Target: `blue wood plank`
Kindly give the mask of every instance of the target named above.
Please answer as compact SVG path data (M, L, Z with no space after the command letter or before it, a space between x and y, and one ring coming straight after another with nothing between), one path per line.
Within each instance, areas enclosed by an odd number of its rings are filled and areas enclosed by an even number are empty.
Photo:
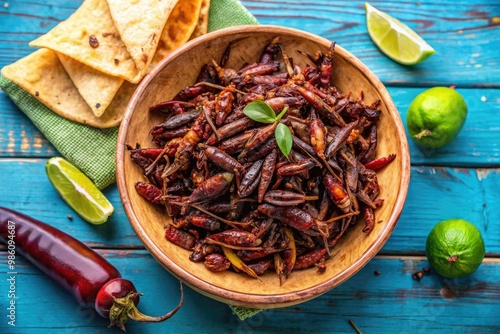
M45 169L46 160L21 160L11 161L0 158L0 173L3 177L3 183L0 193L0 205L17 210L57 227L70 234L78 237L82 241L97 247L110 247L143 248L142 244L129 223L121 203L117 187L114 185L102 191L114 206L115 211L105 224L99 225L92 225L82 220L61 198L46 176ZM71 215L71 220L67 217Z
M56 150L50 142L45 137L10 99L6 95L4 91L0 90L0 108L2 116L0 122L0 157L50 157L58 154Z
M28 43L54 27L61 21L69 17L82 2L78 0L59 0L37 1L12 0L2 2L0 9L0 46L0 67L9 64L26 55L33 52L34 48L29 47ZM4 3L8 3L7 7L3 5Z
M486 260L475 274L460 280L446 280L434 273L424 277L418 282L411 278L413 273L429 266L421 257L377 257L370 262L358 273L339 287L309 302L290 307L265 311L242 322L231 311L226 305L208 298L186 287L185 304L176 315L165 323L157 324L128 323L128 332L133 333L309 333L354 333L347 320L352 319L364 333L426 332L447 333L498 333L500 326L497 315L500 310L500 262L496 260ZM118 329L106 329L107 322L92 311L80 308L71 296L19 256L16 260L15 290L16 294L16 327L9 327L5 316L7 299L2 299L2 316L0 320L0 333L29 334L47 332L56 334L69 333L121 333ZM169 310L175 306L179 299L178 281L144 251L100 251L102 254L122 272L123 277L132 280L138 290L144 294L139 305L142 312L158 315ZM0 278L0 292L5 293L10 289L4 273ZM0 250L0 263L6 263L6 252ZM379 270L379 277L373 274Z
M311 2L303 2L299 0L279 0L275 1L255 0L242 2L258 19L261 23L286 26L305 30L335 41L361 59L386 83L392 85L423 85L452 84L480 86L498 86L498 78L500 74L497 51L500 47L500 39L498 17L500 17L500 4L495 0L476 2L464 0L453 2L453 10L445 10L446 6L440 3L418 2L400 2L396 7L392 2L375 1L371 4L403 21L425 38L437 51L433 57L418 66L409 68L398 65L380 53L367 34L365 20L364 1L351 1L347 7L343 1L322 0ZM81 4L80 0L62 0L36 1L16 0L9 2L8 8L0 7L0 17L2 21L0 45L0 67L28 54L32 50L26 45L29 41L46 32L70 15Z
M500 2L493 0L479 2L463 0L450 3L423 1L394 2L380 1L369 1L372 5L402 21L419 34L436 50L436 54L423 63L413 67L404 67L390 60L382 54L372 42L367 33L365 19L364 1L349 1L348 5L341 1L322 0L305 2L298 0L279 0L275 1L259 0L250 1L246 0L241 2L256 16L260 23L287 26L314 33L336 42L359 58L380 77L383 82L389 85L421 85L429 86L441 84L451 85L492 86L498 87L500 70L498 52L500 48L500 35L499 30Z
M395 230L383 249L382 254L423 254L425 249L425 240L432 227L439 221L453 217L466 219L476 224L483 234L488 254L498 256L500 252L500 225L496 222L500 221L500 212L497 208L500 195L500 169L463 169L439 168L418 166L413 168L408 196L405 207ZM114 247L139 248L143 247L129 223L121 204L118 191L114 184L103 191L115 207L115 211L106 224L95 226L84 222L63 202L46 177L44 166L46 159L17 160L0 159L0 174L3 178L0 194L0 206L5 206L28 214L57 227L93 246L109 248ZM73 216L72 222L67 218L68 214Z
M473 223L480 229L485 240L487 252L498 257L500 249L500 220L500 212L498 208L498 200L500 196L500 169L480 169L472 170L464 169L413 167L407 200L402 214L397 226L382 251L386 253L417 253L424 254L426 237L434 225L442 220L454 218L465 219Z

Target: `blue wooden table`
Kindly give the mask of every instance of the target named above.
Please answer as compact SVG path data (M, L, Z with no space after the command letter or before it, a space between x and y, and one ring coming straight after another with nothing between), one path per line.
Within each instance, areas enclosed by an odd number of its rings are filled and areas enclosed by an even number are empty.
M335 41L361 59L386 85L403 119L411 100L424 89L439 85L455 85L469 106L469 115L462 131L455 141L432 154L424 153L410 142L412 167L409 194L402 216L393 234L381 252L358 273L339 287L312 301L292 307L264 311L242 322L225 305L203 296L187 288L184 306L171 320L161 324L127 324L129 333L356 333L348 320L353 321L363 333L500 333L500 2L495 0L415 1L373 1L374 6L398 18L414 29L436 49L436 54L422 64L412 67L398 65L381 54L371 41L366 31L364 1L306 0L253 0L242 2L260 22L303 29ZM0 204L23 212L60 228L94 248L111 262L145 294L139 307L145 312L158 315L174 307L179 299L178 282L150 256L130 226L121 204L116 186L110 186L104 191L115 207L115 213L105 225L95 226L85 223L60 199L45 175L44 165L48 158L59 154L4 93L0 90ZM80 308L70 296L20 256L16 258L15 292L16 296L15 327L9 325L8 310L7 252L4 246L0 251L0 333L120 333L118 329L107 329L107 322L92 311ZM412 279L413 273L429 266L424 253L426 236L437 222L457 216L472 222L482 231L486 246L486 258L476 273L464 279L449 281L432 272L418 281ZM81 4L80 0L5 0L0 2L0 68L32 52L27 43L68 17Z

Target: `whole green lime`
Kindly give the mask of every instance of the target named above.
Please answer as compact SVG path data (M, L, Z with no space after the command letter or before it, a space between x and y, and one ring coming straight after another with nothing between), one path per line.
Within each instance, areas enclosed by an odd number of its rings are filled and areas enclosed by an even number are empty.
M450 219L438 223L433 228L427 238L426 245L426 254L429 262L434 269L441 275L448 278L457 278L466 276L475 272L481 264L485 254L485 245L481 234L477 227L470 222L460 219Z
M407 124L410 136L419 145L425 148L434 149L441 147L449 143L458 135L462 128L466 119L468 111L467 105L462 95L455 90L447 87L435 87L424 91L415 97L409 107L407 115Z

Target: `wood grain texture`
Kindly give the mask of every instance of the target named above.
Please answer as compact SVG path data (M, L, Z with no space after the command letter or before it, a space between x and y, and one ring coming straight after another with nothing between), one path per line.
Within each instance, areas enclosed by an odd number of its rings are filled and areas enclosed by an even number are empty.
M364 333L391 333L412 331L418 333L498 333L500 326L497 315L500 310L500 263L496 260L486 260L475 274L465 279L457 280L446 280L433 273L424 277L418 282L411 278L413 273L429 266L422 257L377 257L347 282L312 301L297 306L265 311L243 322L239 321L225 304L209 299L186 287L185 304L174 317L161 324L140 324L129 322L127 326L128 333L330 333L354 333L347 320L352 319ZM107 321L88 309L81 309L72 297L20 256L17 261L16 290L19 296L16 302L16 328L8 327L5 321L0 321L0 333L31 334L46 332L53 334L80 333L92 334L103 333L123 333L117 329L106 329ZM132 280L140 292L144 294L138 307L144 312L157 315L172 309L179 300L178 281L165 271L146 251L134 250L99 250L103 255L122 272L123 277ZM0 291L8 291L8 284L3 278L0 282ZM6 252L0 251L0 263L6 263ZM373 274L379 270L379 277Z
M6 95L4 91L0 90L0 108L2 116L0 120L0 157L48 157L57 155L55 148L22 112Z
M294 27L318 34L343 46L364 62L385 84L393 86L416 86L449 85L453 84L480 87L499 87L498 79L500 72L498 53L500 46L500 2L493 0L477 2L464 0L431 2L427 1L388 2L380 1L370 1L372 5L405 23L419 34L436 50L436 54L423 63L413 67L405 67L394 62L383 56L367 35L365 20L364 1L349 1L348 6L343 2L324 0L315 1L285 0L271 1L265 0L242 1L261 23Z
M350 1L347 7L343 1L322 0L305 2L298 0L256 0L242 2L257 18L260 23L279 25L306 30L336 42L350 51L364 62L388 85L418 86L443 84L448 85L453 84L480 87L499 87L500 69L497 50L500 49L500 37L499 30L500 4L494 0L477 2L462 0L458 1L428 2L395 2L373 1L372 5L401 20L424 37L436 50L436 54L425 62L415 67L403 67L383 56L371 41L366 31L364 1ZM8 8L0 7L1 26L0 55L0 67L12 62L33 51L27 43L54 27L58 22L67 18L80 4L81 0L52 0L44 1L10 0ZM453 6L453 10L449 10L448 6Z
M425 239L434 225L441 220L456 217L462 217L476 224L484 236L488 256L500 256L500 212L497 208L500 195L500 169L462 169L416 166L411 168L411 180L407 200L400 219L392 235L382 250L382 254L423 254L425 250ZM97 226L88 224L77 216L60 198L45 174L45 164L48 159L0 159L0 175L2 175L2 185L0 189L0 205L17 210L58 227L93 247L104 248L144 248L129 223L119 198L117 187L113 185L103 191L115 207L115 211L106 224ZM67 218L68 214L73 216L72 222Z
M498 200L500 196L500 156L499 151L500 131L500 72L498 52L500 45L500 4L499 0L413 1L374 1L369 3L406 23L424 37L436 50L436 54L423 63L413 67L400 66L383 56L367 36L363 1L243 0L243 4L263 23L282 25L312 32L337 42L362 60L386 85L404 121L407 106L418 93L431 86L454 84L469 104L469 116L463 130L454 142L433 154L422 152L410 141L411 157L413 166L407 203L397 227L380 253L393 256L378 256L352 278L333 291L300 306L262 312L244 321L238 321L227 306L187 289L185 305L174 318L161 325L130 324L128 333L332 333L354 333L347 320L352 318L364 333L500 333L499 321L500 243ZM145 295L140 305L142 310L157 315L173 307L178 299L177 281L160 266L145 250L129 224L120 202L116 185L104 191L117 209L107 224L100 226L89 225L76 216L58 196L45 176L44 165L48 158L58 154L29 121L0 90L0 204L19 210L52 224L77 237L106 255L126 276L131 278ZM88 310L80 310L72 298L20 257L18 257L17 291L19 295L16 328L8 327L1 312L0 333L25 334L48 333L122 333L116 329L106 329L107 322ZM437 221L459 215L476 223L485 238L487 258L477 273L464 280L448 281L434 275L426 276L419 283L410 279L411 273L429 265L422 257L426 235ZM45 33L74 12L82 0L6 0L0 4L0 67L13 62L33 51L28 42ZM0 245L0 295L7 291L5 276L6 252ZM0 301L3 310L7 301L4 296ZM374 276L374 270L381 271L381 276ZM74 216L73 222L67 219L69 213Z
M453 218L462 218L474 223L481 231L486 241L486 249L490 256L498 256L500 251L500 212L497 208L500 195L500 169L460 169L429 167L413 167L408 198L399 223L382 252L393 253L416 253L423 254L426 237L434 225L442 220Z

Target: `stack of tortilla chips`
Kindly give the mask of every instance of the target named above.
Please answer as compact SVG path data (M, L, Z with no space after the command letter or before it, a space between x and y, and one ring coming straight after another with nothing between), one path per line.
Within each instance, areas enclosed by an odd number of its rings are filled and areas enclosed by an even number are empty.
M117 126L121 121L127 105L138 83L151 69L176 48L191 39L207 33L209 0L84 0L81 6L66 20L62 22L46 34L31 42L29 46L40 47L37 51L2 69L2 76L14 82L31 94L55 113L67 119L99 128L107 128Z

